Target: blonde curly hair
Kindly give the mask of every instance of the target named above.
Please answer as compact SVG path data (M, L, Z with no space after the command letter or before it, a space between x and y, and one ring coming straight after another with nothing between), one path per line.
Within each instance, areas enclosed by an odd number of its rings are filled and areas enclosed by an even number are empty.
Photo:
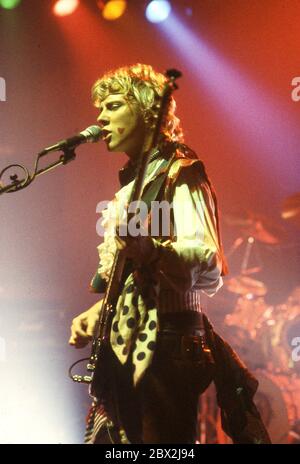
M130 66L121 67L115 70L106 73L93 84L92 91L92 99L96 107L99 107L102 101L110 94L115 94L120 93L131 99L135 99L139 105L145 122L153 121L157 110L156 106L162 94L166 78L163 74L157 72L149 65L138 63ZM167 117L166 122L162 128L162 135L168 140L183 143L184 140L179 118L175 115L176 107L176 102L172 96Z

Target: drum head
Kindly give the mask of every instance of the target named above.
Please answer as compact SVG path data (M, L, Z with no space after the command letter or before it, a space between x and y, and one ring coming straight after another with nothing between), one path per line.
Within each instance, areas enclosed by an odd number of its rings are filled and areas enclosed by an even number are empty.
M257 341L251 339L247 331L240 327L231 325L233 326L224 326L222 331L219 332L230 345L250 370L262 369L266 369L267 365L266 358L260 345Z
M272 379L269 373L259 371L254 373L259 382L259 386L256 394L254 398L254 401L262 417L263 422L268 431L273 444L282 444L287 443L290 425L289 427L288 411L281 389Z

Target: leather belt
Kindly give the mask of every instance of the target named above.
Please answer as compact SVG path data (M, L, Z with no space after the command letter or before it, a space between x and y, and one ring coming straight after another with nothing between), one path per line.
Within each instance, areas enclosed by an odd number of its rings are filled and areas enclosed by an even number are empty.
M157 351L173 359L190 360L199 362L207 362L210 355L210 350L206 351L203 347L202 339L197 329L193 329L193 332L184 334L168 330L162 330L157 333Z

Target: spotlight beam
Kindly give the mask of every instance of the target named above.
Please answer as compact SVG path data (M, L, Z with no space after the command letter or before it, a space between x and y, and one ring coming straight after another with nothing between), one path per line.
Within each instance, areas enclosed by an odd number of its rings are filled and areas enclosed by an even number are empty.
M175 48L177 53L185 60L200 84L199 85L205 88L212 98L218 111L222 111L229 122L228 129L232 131L243 151L252 152L255 160L256 167L260 166L269 171L272 163L272 175L281 183L283 173L290 179L296 190L299 185L298 176L296 167L298 163L299 149L299 129L296 123L287 112L289 105L274 103L269 88L263 88L254 82L241 71L237 70L224 57L219 55L213 47L209 45L180 20L176 15L172 14L167 20L157 26ZM289 188L293 188L290 184Z

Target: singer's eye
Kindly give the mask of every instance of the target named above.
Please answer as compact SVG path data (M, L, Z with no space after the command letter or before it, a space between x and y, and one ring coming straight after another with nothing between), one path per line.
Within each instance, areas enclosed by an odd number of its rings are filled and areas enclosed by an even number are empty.
M122 103L120 102L112 102L114 103L109 103L111 104L107 105L109 110L113 110L112 111L117 109L122 106Z

